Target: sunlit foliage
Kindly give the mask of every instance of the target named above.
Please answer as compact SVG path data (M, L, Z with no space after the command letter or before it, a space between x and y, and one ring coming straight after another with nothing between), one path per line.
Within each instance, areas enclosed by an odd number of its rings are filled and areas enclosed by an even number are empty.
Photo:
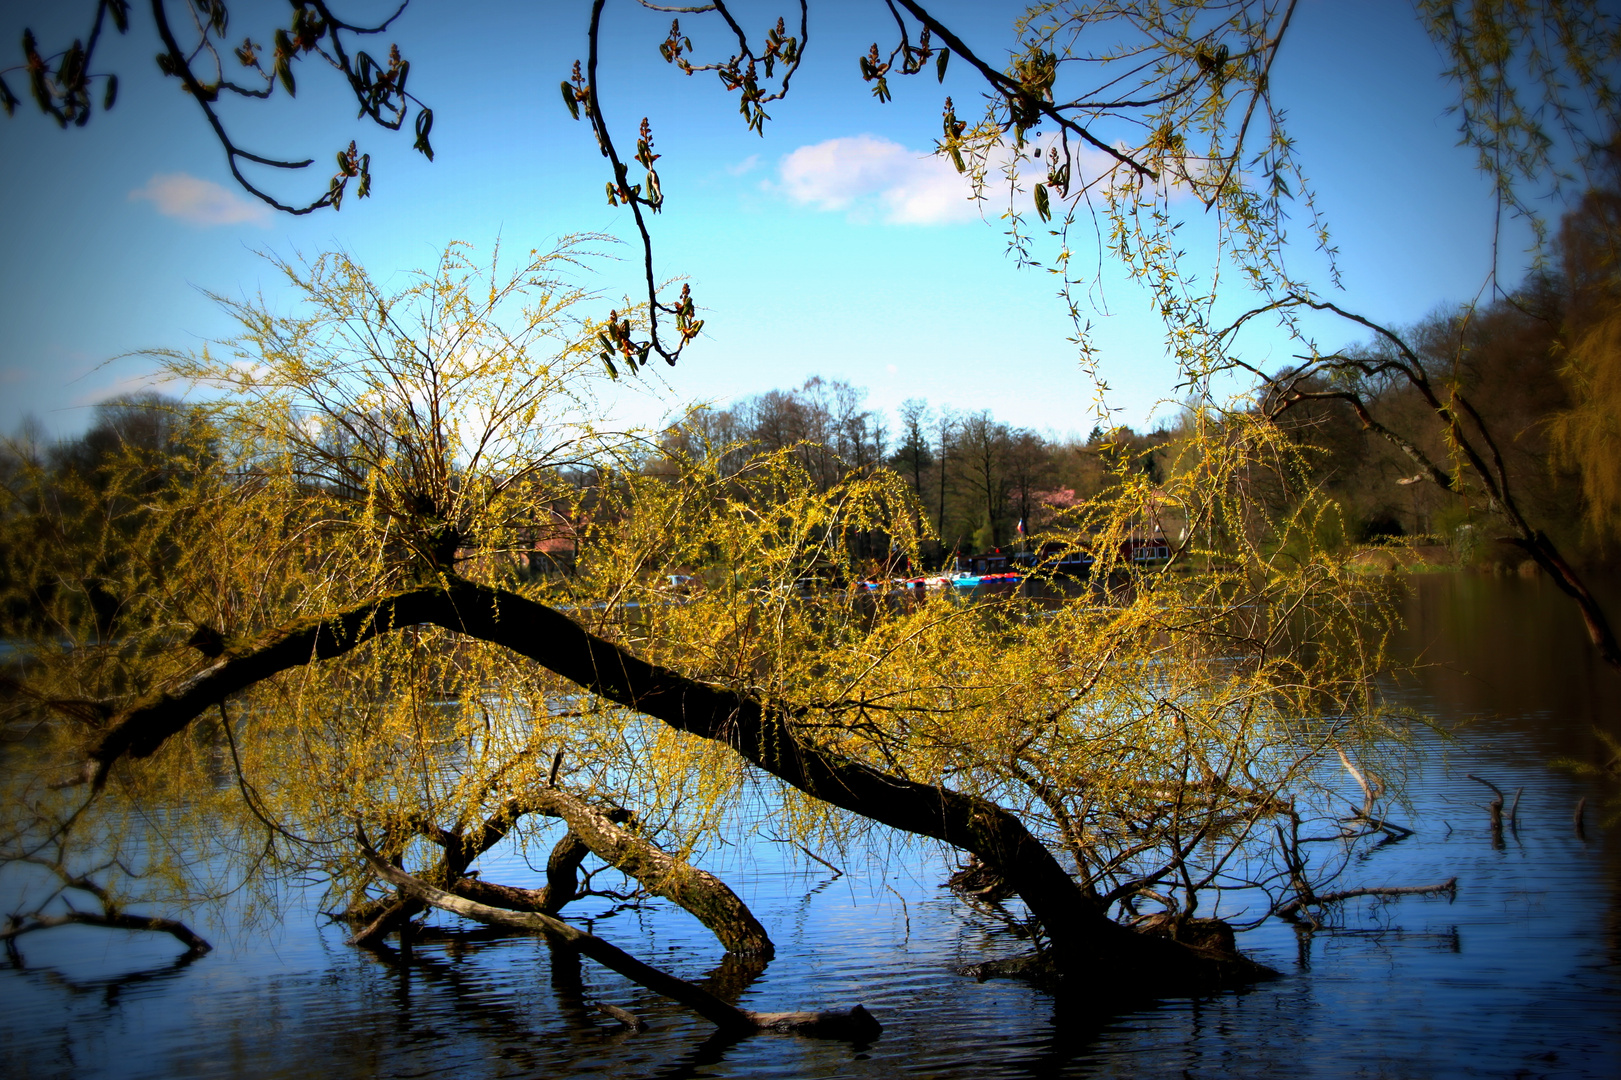
M345 654L251 684L149 758L120 763L100 797L80 786L55 787L121 701L183 680L264 636L406 586L465 579L547 604L630 653L788 716L799 740L900 779L966 792L1011 810L1062 857L1099 909L1127 919L1157 911L1187 917L1227 889L1252 919L1303 888L1299 825L1331 818L1345 759L1380 777L1403 734L1376 695L1387 614L1376 586L1342 569L1331 548L1338 510L1313 487L1294 441L1244 410L1195 409L1169 445L1157 480L1123 453L1101 495L1067 508L1048 536L1096 555L1089 584L1034 577L1026 590L974 596L861 583L918 554L923 519L906 478L884 467L851 467L832 483L810 472L803 448L715 444L696 431L654 442L596 426L595 323L579 316L579 240L503 274L460 247L392 293L342 255L281 266L305 301L295 312L273 315L261 301L227 301L244 333L199 354L164 354L171 371L199 387L197 405L145 401L152 423L85 466L11 455L5 523L11 552L8 635L31 641L18 721L29 723L9 786L7 854L42 859L70 876L95 868L135 893L193 902L253 883L268 901L283 880L325 881L339 904L365 899L369 876L352 840L361 828L393 854L432 869L435 836L504 821L526 845L545 830L525 817L524 793L555 783L632 810L643 829L683 854L763 832L821 844L853 842L884 815L841 812L752 771L734 752L593 696L502 647L430 626L398 627ZM1139 566L1128 542L1153 532L1174 549L1169 567ZM1361 830L1335 824L1319 839L1341 855ZM567 564L530 557L566 538Z

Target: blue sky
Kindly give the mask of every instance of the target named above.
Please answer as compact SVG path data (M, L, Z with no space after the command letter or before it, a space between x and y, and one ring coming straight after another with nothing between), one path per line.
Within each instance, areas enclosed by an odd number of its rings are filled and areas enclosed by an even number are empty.
M629 215L603 203L604 169L586 126L567 117L556 86L585 50L586 1L468 5L414 0L390 36L413 63L410 87L436 109L433 164L410 151L410 136L380 132L331 104L342 87L303 64L298 101L240 107L229 114L239 140L256 151L315 156L307 190L319 191L333 153L354 137L373 155L374 197L300 219L266 213L233 187L220 151L191 102L155 71L145 23L108 43L96 67L121 73L120 102L81 130L60 131L27 104L0 127L0 176L6 224L0 271L0 431L30 412L60 435L83 428L92 402L147 381L151 364L131 354L148 347L188 348L232 331L204 292L280 294L258 250L287 255L344 247L378 274L428 264L449 239L542 248L561 234L589 231L633 238ZM684 77L656 56L669 19L617 0L603 64L604 109L626 148L643 114L653 122L668 209L655 223L661 274L687 276L707 318L704 336L655 386L625 387L620 415L647 422L692 400L723 402L822 375L868 388L870 405L889 411L913 395L1057 434L1090 429L1092 388L1080 370L1051 278L1006 259L998 206L979 219L937 159L928 159L945 92L973 102L980 92L957 65L940 88L931 76L894 81L895 101L879 105L857 75L856 57L874 40L888 42L882 3L845 0L813 6L810 49L789 100L774 105L764 139L744 130L733 101L706 76ZM1337 300L1392 325L1477 294L1490 268L1491 198L1458 139L1438 56L1405 3L1304 0L1272 79L1341 250L1346 289ZM1129 284L1107 280L1110 313L1093 320L1117 418L1139 426L1174 387L1159 328ZM950 2L937 7L985 57L1004 59L1019 4ZM0 4L0 40L11 40L26 23L49 45L83 32L75 5ZM633 284L637 249L624 245L625 261L603 272L604 309ZM236 4L239 27L264 41L284 6ZM708 56L725 47L714 23L689 18L685 26ZM1274 365L1288 360L1288 344L1257 336L1251 357ZM1523 265L1524 231L1511 231L1504 247L1506 280ZM742 2L737 8L761 28L787 5ZM1211 224L1188 206L1190 244Z

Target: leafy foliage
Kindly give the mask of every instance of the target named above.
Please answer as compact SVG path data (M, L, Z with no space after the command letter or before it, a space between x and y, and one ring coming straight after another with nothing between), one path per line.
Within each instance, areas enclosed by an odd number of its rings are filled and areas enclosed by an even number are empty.
M177 685L323 617L416 583L469 581L551 606L627 653L785 716L802 753L827 753L895 780L988 799L1057 851L1098 913L1129 921L1158 910L1183 920L1228 891L1257 919L1305 886L1308 863L1330 874L1360 833L1333 826L1324 861L1300 853L1300 824L1333 818L1343 753L1384 777L1403 733L1376 696L1387 607L1318 543L1332 508L1311 485L1292 441L1248 413L1201 413L1177 443L1158 484L1125 456L1110 487L1063 518L1061 536L1097 551L1096 585L972 599L858 591L865 535L915 558L921 517L906 479L884 467L849 467L829 484L812 473L802 446L731 448L692 432L661 447L592 427L595 322L573 312L588 295L570 282L587 250L575 240L504 275L458 246L395 293L341 255L281 266L307 300L298 314L274 315L257 301L226 301L244 328L223 350L165 356L174 374L232 392L194 407L146 401L157 435L120 442L86 474L14 452L4 526L9 538L54 529L59 545L9 569L8 633L33 642L13 721L33 725L7 781L8 859L44 857L68 876L114 875L130 896L190 902L255 882L268 904L281 880L325 880L338 899L363 906L371 876L352 839L358 823L389 855L433 867L443 838L498 822L524 844L540 839L523 794L556 783L628 808L647 832L688 853L768 827L807 841L846 842L885 818L879 804L857 813L761 777L733 751L590 693L494 643L429 625L384 626L363 645L252 683L149 757L122 760L101 792L53 786L130 698ZM1171 505L1186 526L1169 571L1143 574L1120 553L1121 542ZM573 549L570 574L524 556L563 536Z
M1098 555L1091 584L973 600L850 590L875 547L914 557L947 516L924 512L924 414L908 426L911 479L801 439L748 447L691 427L655 445L598 430L597 380L678 355L703 327L689 290L668 301L655 280L648 217L668 205L647 120L624 160L597 92L602 3L592 8L588 57L560 87L567 109L588 123L609 165L608 200L630 206L643 242L646 304L591 320L572 311L589 295L569 281L590 241L574 242L503 277L458 250L392 293L340 254L279 266L311 308L282 317L258 301L225 301L244 329L221 353L162 354L172 375L227 391L78 467L17 449L7 463L7 629L32 641L14 718L30 730L8 782L6 857L44 862L68 882L92 873L191 900L245 883L316 876L353 899L369 888L351 838L358 819L391 858L432 861L435 836L519 818L522 792L559 781L622 803L688 851L783 818L799 837L847 838L884 815L831 810L832 791L779 791L719 742L687 736L487 642L430 626L384 627L362 647L256 682L148 758L120 761L107 788L53 787L129 700L196 678L209 662L408 585L473 581L513 600L540 600L630 655L788 718L796 752L823 754L1011 814L1065 865L1095 914L1134 923L1150 904L1179 925L1224 893L1256 919L1311 888L1379 824L1373 805L1398 783L1404 726L1377 698L1389 607L1333 556L1345 526L1298 441L1252 412L1197 407L1145 472L1140 449L1115 440L1097 458L1108 479L1056 508L1053 533ZM1445 491L1479 487L1547 566L1561 560L1512 498L1499 444L1452 372L1442 376L1406 338L1321 300L1287 262L1287 210L1305 206L1316 246L1333 256L1268 81L1294 3L1040 4L1023 19L1007 70L990 66L917 2L896 0L897 47L869 50L859 68L882 102L894 77L966 64L989 91L986 114L970 126L946 99L939 149L985 193L998 173L1009 194L1010 249L1021 262L1041 265L1016 199L1030 184L1084 351L1085 325L1071 232L1101 202L1101 249L1144 284L1197 402L1212 374L1245 366L1233 336L1248 319L1331 310L1380 335L1381 355L1319 355L1284 388L1339 395L1348 376L1401 376L1441 427L1438 453L1407 440ZM1465 127L1509 206L1553 168L1557 133L1584 152L1613 114L1611 22L1592 4L1520 7L1424 8L1456 62ZM154 5L167 61L210 118L243 185L237 162L303 168L239 151L210 107L221 90L261 97L296 89L291 59L315 51L341 67L372 120L397 129L409 114L403 59L349 61L342 35L381 32L340 23L317 1L298 5L267 71L251 41L236 56L265 86L200 81L191 63L225 33L225 4L199 5L201 53L182 50ZM688 32L673 24L659 51L682 72L713 71L754 132L787 89L809 36L780 22L757 42L716 2L736 52L697 64ZM1223 329L1215 284L1188 272L1174 197L1196 197L1256 307ZM996 538L1005 433L986 415L939 427L939 460L983 448L984 527ZM40 106L64 123L88 117L89 48L47 63L27 45ZM1166 571L1147 575L1120 553L1126 540L1175 519L1178 536ZM367 194L370 164L351 144L326 194L297 212L338 204L350 178ZM1553 111L1541 115L1510 92L1527 67ZM1357 820L1338 820L1346 769L1366 798ZM430 156L431 113L418 108L417 147ZM1572 352L1578 375L1599 361L1595 343ZM1585 93L1598 110L1580 121L1571 103Z

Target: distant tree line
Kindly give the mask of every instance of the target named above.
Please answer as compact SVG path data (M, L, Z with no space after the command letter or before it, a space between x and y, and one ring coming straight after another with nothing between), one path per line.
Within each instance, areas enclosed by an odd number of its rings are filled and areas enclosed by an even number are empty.
M1484 305L1442 309L1400 333L1449 394L1466 401L1490 424L1517 502L1565 550L1586 565L1611 561L1621 534L1621 182L1590 191L1564 219L1554 257L1512 292ZM1193 404L1148 432L1094 427L1086 437L1041 433L998 420L989 410L961 411L916 396L902 403L893 419L867 405L866 389L817 376L796 388L772 390L723 408L698 409L664 435L662 454L720 455L719 472L735 472L760 455L788 452L823 493L853 476L893 469L917 498L912 530L933 537L921 546L926 565L943 566L954 554L1020 546L1050 526L1066 511L1105 492L1124 475L1139 473L1156 485L1174 468L1191 425ZM1457 456L1443 428L1425 422L1432 409L1412 384L1385 367L1391 345L1376 337L1317 363L1275 372L1253 408L1272 415L1307 453L1308 477L1339 505L1338 536L1322 538L1347 547L1417 536L1454 545L1473 558L1514 557L1512 549L1493 548L1492 501L1467 488L1454 491L1424 480L1418 460L1446 467ZM65 503L107 497L106 485L176 465L175 446L194 445L201 415L150 391L103 402L83 435L52 442L32 420L15 432L0 465L9 475L29 460L56 475L55 497ZM564 468L566 485L580 491L607 483L618 464ZM881 531L850 538L857 558L882 559L890 545ZM113 500L139 500L143 484L162 486L167 478L153 474ZM1263 496L1279 511L1299 494L1280 487ZM83 540L41 536L40 544L63 551ZM130 469L132 457L151 460L151 470Z
M668 451L725 453L733 470L754 456L789 449L824 490L851 474L887 467L900 475L917 498L920 530L935 537L924 544L924 560L933 567L943 564L952 554L1014 547L1052 522L1057 514L1105 490L1122 461L1155 478L1167 463L1165 448L1175 433L1165 425L1145 435L1123 426L1107 432L1097 427L1085 438L1045 434L997 420L989 410L960 411L919 398L905 400L894 420L867 406L865 389L817 376L795 389L769 391L722 409L702 409L665 437Z
M1552 259L1529 274L1517 289L1486 304L1442 308L1400 334L1431 374L1444 409L1455 411L1465 431L1490 430L1509 495L1531 521L1576 561L1592 565L1613 560L1621 533L1621 254L1621 172L1613 164L1610 182L1591 191L1564 218ZM1411 382L1398 376L1391 342L1378 338L1313 363L1297 379L1289 369L1274 374L1270 398L1259 402L1310 449L1316 478L1341 506L1349 543L1420 534L1472 550L1476 558L1515 557L1513 549L1490 542L1505 528L1493 518L1501 510L1489 493L1473 486L1433 484L1435 470L1457 474L1460 452L1445 426L1426 421L1435 410Z
M1607 183L1591 191L1564 217L1553 256L1511 292L1484 304L1444 307L1399 334L1428 372L1442 406L1456 412L1468 431L1489 431L1499 470L1521 512L1580 565L1612 562L1621 536L1621 165ZM695 437L738 457L792 447L819 484L884 465L903 476L926 518L925 560L938 566L954 553L1016 546L1049 526L1062 511L1102 494L1126 474L1140 472L1157 485L1176 464L1191 426L1193 403L1147 432L1096 427L1084 438L1044 434L997 420L989 410L959 411L915 397L904 402L893 421L865 405L865 390L815 376L797 389L771 391L725 409L701 411L675 442L687 446ZM1253 408L1280 423L1305 452L1307 477L1337 503L1340 513L1322 542L1347 547L1414 537L1452 546L1467 561L1521 561L1523 552L1493 540L1505 531L1494 496L1476 485L1435 483L1435 471L1461 476L1461 452L1418 387L1398 374L1393 343L1377 334L1341 352L1267 374ZM1297 484L1256 488L1274 514L1299 497Z

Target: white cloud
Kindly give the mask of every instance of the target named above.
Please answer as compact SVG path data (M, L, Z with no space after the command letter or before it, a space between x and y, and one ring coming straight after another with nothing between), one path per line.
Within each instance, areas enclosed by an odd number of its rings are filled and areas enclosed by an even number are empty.
M143 187L130 191L129 200L150 200L160 213L200 226L225 225L243 223L267 224L271 216L268 206L253 202L214 182L180 173L154 175Z
M785 157L779 167L779 183L771 186L796 203L827 211L846 212L856 219L875 217L894 224L937 224L978 219L980 209L970 198L970 184L945 160L872 135L837 138L799 148Z
M759 166L760 158L758 154L751 154L740 162L725 167L725 172L733 176L742 176Z
M780 161L777 182L764 181L761 188L786 196L791 202L829 212L842 212L855 221L879 220L891 224L944 224L998 216L1010 206L1006 172L1012 152L1005 146L994 150L987 164L986 202L973 202L968 178L957 173L947 159L911 149L878 136L865 134L836 138L797 149ZM1075 179L1069 194L1075 199L1087 184L1095 190L1130 178L1130 171L1115 156L1091 146L1070 146ZM1046 164L1029 157L1031 148L1044 154L1057 143L1053 136L1035 141L1016 162L1019 187L1012 197L1012 206L1026 216L1028 227L1034 219L1033 186L1046 179ZM1174 203L1192 197L1189 185L1166 172L1153 186L1159 197ZM1201 159L1189 159L1187 167L1195 171L1210 167ZM1056 190L1051 192L1055 218L1063 213ZM1123 144L1116 147L1123 155L1131 152Z

